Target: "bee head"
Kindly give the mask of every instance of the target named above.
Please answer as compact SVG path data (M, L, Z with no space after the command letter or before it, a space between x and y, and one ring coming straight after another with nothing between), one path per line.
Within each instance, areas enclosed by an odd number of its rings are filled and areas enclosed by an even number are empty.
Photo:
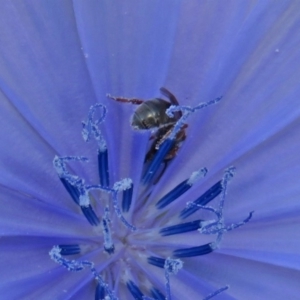
M136 111L133 116L131 122L131 127L132 125L133 129L138 130L145 130L149 128L147 124L142 118L141 120L140 113L139 115Z

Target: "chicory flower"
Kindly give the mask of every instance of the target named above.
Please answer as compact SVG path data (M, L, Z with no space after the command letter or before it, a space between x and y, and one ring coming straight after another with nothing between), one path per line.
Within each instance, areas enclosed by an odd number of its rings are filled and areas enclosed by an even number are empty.
M300 70L299 57L299 5L297 1L273 2L231 1L221 2L191 1L187 3L170 1L67 1L7 2L0 5L0 52L1 160L1 294L4 299L94 299L97 282L89 266L78 272L70 272L50 259L48 252L57 245L51 257L73 251L71 259L83 253L83 260L94 262L96 270L120 299L128 299L137 287L143 292L155 288L165 295L165 280L169 275L172 299L186 299L203 298L228 284L231 288L215 297L221 299L296 299L299 292L299 191L300 163L298 135L300 129L298 91ZM166 86L176 95L181 105L194 107L198 104L224 96L218 104L193 114L188 119L187 137L153 189L144 207L139 193L150 134L132 130L129 122L135 108L106 98L105 94L146 99L158 97L159 86ZM87 184L99 185L97 154L99 145L82 141L80 122L86 120L89 109L94 103L102 103L107 109L105 120L99 127L107 144L110 187L126 178L134 183L132 202L123 217L138 230L123 237L123 249L117 242L127 230L112 211L103 210L99 217L100 226L90 226L80 206L73 201L60 182L52 163L54 157L83 156L90 158L88 163L70 162L66 167L70 173L84 179ZM244 226L226 233L217 249L206 255L187 257L166 254L163 269L153 265L162 263L155 255L146 257L145 265L133 260L154 248L166 249L177 244L179 249L211 243L214 237L197 231L174 235L162 235L174 230L174 217L223 178L229 166L236 166L236 172L228 187L223 213L226 226L244 220L250 211L255 211L252 220ZM192 187L171 203L160 202L163 214L154 206L179 184L204 167L208 169L207 175L194 182ZM100 196L107 202L111 194L95 191L93 207L97 213L103 207ZM191 220L212 220L213 213L199 209ZM139 256L130 257L123 253L128 246ZM118 197L128 189L117 185ZM103 242L105 228L113 233ZM209 205L218 209L218 196ZM112 263L118 254L123 265Z

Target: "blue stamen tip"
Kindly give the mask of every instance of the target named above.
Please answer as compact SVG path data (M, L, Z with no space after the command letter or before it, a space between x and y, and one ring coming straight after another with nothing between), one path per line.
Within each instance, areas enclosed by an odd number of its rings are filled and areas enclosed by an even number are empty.
M72 185L64 178L60 177L60 179L62 183L70 195L72 199L73 199L75 203L79 205L79 194L80 196L78 189Z
M164 268L165 263L165 259L160 258L158 257L154 257L152 256L147 258L147 262L152 265L156 266L160 268Z
M185 180L168 193L156 203L156 207L159 209L161 209L165 207L169 204L176 200L178 198L183 194L189 189L190 189L191 185L187 184L187 181L189 180Z
M108 150L106 149L102 150L99 150L98 153L98 168L101 186L108 187L109 185L109 177L108 158Z
M82 211L84 215L92 226L96 226L99 225L100 221L96 214L91 206L92 205L87 205L89 206L80 206Z
M192 173L192 174L189 179L187 179L178 185L155 204L158 209L161 209L171 203L178 198L188 190L189 190L194 183L201 177L205 176L207 172L207 168L203 168L198 171Z
M79 245L73 244L75 245L58 245L58 246L60 249L60 254L63 255L73 255L78 254L80 253L80 249Z
M219 181L208 190L206 192L193 202L194 203L200 205L205 205L211 201L220 194L223 188L222 185L221 181ZM180 216L183 219L187 218L189 216L195 212L200 209L197 205L189 207L181 211Z
M143 183L146 184L150 183L154 177L164 159L170 150L174 145L176 140L172 139L166 139L159 148L153 159L150 163L146 171L142 180Z
M127 189L123 190L122 208L123 213L124 212L128 212L130 208L132 200L133 190L133 183L131 183L131 186Z
M196 230L200 228L201 228L201 224L202 220L195 220L195 221L184 223L167 227L163 228L160 230L160 234L163 236L167 236L177 234L179 234Z
M173 256L177 258L187 257L191 257L204 255L212 252L214 249L211 244L206 244L201 246L188 248L178 249L174 251L173 252Z
M104 287L99 284L99 281L97 284L95 295L95 300L101 300L105 299L105 291Z
M111 254L114 253L115 248L113 243L111 231L110 226L111 221L109 217L109 208L107 207L106 206L104 216L102 220L102 225L104 240L104 249L107 253Z
M128 289L134 298L134 299L139 300L143 300L143 294L137 286L130 280L126 283Z
M159 290L153 287L151 290L151 296L156 300L165 300L166 298Z

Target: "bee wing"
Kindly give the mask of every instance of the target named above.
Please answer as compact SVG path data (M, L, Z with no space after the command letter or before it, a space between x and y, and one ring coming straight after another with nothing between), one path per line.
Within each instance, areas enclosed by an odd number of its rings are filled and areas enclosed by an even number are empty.
M169 99L172 105L179 106L179 103L177 99L170 91L163 87L160 88L161 93ZM175 113L175 119L179 119L182 115L182 112L180 111L176 112Z
M161 93L169 99L172 105L174 105L178 106L179 104L178 100L176 98L170 91L163 87L160 88Z

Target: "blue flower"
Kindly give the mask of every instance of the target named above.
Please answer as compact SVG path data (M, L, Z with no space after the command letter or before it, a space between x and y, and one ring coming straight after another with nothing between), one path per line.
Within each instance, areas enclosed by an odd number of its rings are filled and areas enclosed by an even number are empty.
M299 292L299 196L300 162L298 137L300 108L298 99L300 64L299 2L295 1L261 1L189 2L169 1L76 1L70 2L41 1L37 2L6 2L0 6L0 44L1 170L1 294L4 299L91 299L95 298L96 280L89 266L78 272L71 272L51 260L48 253L56 245L61 245L55 254L65 259L82 259L95 263L95 269L121 299L129 299L131 290L138 288L144 293L154 287L165 295L165 279L169 274L172 299L187 299L202 298L227 285L231 287L216 297L222 299L297 299ZM138 261L121 251L117 240L127 230L112 211L99 213L101 201L90 201L103 227L103 220L110 222L114 246L112 255L104 251L102 226L91 226L80 208L65 190L52 166L53 157L84 156L89 158L89 163L67 162L69 173L84 179L87 184L99 184L97 165L97 143L83 143L80 122L85 120L90 106L100 102L107 107L106 120L99 126L107 144L110 186L129 177L135 185L129 211L121 213L126 220L138 229L124 239L141 258L148 248L162 246L159 253L175 244L180 249L214 242L214 236L196 231L167 236L159 233L158 228L164 232L176 231L177 217L187 203L195 200L223 178L225 170L232 165L236 167L236 174L229 184L223 214L226 225L243 221L251 211L255 211L253 218L247 225L224 234L218 249L206 255L190 257L169 256L184 262L168 260L168 256L153 255L149 262L162 263L157 258L166 259L162 268ZM152 191L144 207L138 194L150 134L131 130L129 122L135 107L115 102L105 97L107 93L118 96L148 99L160 96L157 88L166 85L177 97L181 105L194 107L198 104L223 96L218 104L192 114L187 121L187 137ZM162 215L155 205L179 184L205 166L209 172L177 199L162 208ZM200 208L188 221L212 219L215 215ZM105 201L112 195L93 190L94 197L101 195ZM118 254L124 265L110 263ZM207 204L217 209L220 197ZM123 191L116 187L121 205ZM64 256L69 251L76 256Z

